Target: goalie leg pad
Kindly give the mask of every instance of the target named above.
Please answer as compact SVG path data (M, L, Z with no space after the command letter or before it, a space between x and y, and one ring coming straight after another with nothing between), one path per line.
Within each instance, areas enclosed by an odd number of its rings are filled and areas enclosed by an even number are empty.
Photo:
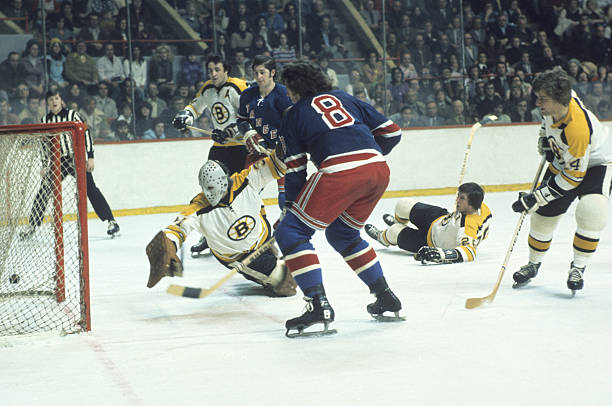
M406 227L405 225L400 223L396 223L388 228L388 229L384 231L384 238L392 245L397 245L398 243L398 237L401 231Z
M295 296L297 285L291 273L283 260L278 260L276 266L268 278L266 283L275 294L286 297Z
M401 198L397 203L395 209L395 217L397 221L403 224L407 224L410 219L410 214L415 204L418 203L415 199L409 198Z
M152 288L165 276L183 276L183 267L179 258L176 254L177 250L175 245L166 235L163 231L159 231L146 247L146 252L150 265L150 273L147 285L148 288Z

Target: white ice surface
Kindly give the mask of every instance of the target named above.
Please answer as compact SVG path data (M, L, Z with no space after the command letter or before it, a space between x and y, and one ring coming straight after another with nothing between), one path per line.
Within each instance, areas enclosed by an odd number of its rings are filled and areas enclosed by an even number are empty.
M325 242L323 233L317 233L314 242L320 257L327 294L336 314L337 335L310 339L285 339L283 322L302 313L304 303L299 294L291 298L270 298L258 286L237 275L205 300L171 297L164 291L170 283L209 287L227 272L211 256L195 259L186 256L185 279L164 279L153 289L145 288L149 266L143 249L152 236L174 218L169 214L118 218L122 231L118 240L106 239L105 225L96 219L89 222L93 332L79 335L3 340L0 349L0 405L282 405L612 405L612 226L604 230L598 250L587 268L584 288L572 299L566 285L575 223L573 206L558 226L553 243L537 278L522 290L511 289L512 273L527 260L528 219L524 224L501 287L493 304L472 310L464 309L465 298L489 295L497 277L518 217L508 208L516 193L490 193L485 198L494 215L490 237L481 245L476 263L423 267L398 249L382 248L373 241L391 287L402 301L406 323L376 323L366 314L365 305L373 300L367 289ZM396 199L384 199L369 220L381 227L381 214L392 211ZM427 196L420 200L451 207L454 196ZM269 218L275 219L279 210L268 206ZM191 236L188 245L198 239Z

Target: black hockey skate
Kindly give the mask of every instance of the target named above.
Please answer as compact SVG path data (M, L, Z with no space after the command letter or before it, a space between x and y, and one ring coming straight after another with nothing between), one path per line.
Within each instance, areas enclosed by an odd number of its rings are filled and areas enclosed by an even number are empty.
M307 290L304 294L315 294L311 297L305 296L304 299L307 303L305 312L300 316L286 321L286 337L293 338L298 337L321 336L335 334L337 330L328 328L330 323L334 321L334 311L328 302L322 285L318 285ZM318 323L322 323L324 327L323 330L307 332L303 330ZM291 330L298 330L294 333L290 333Z
M390 244L387 242L383 235L383 231L377 229L374 225L370 224L366 224L364 228L365 228L366 233L373 239L374 239L386 247L389 247Z
M385 322L405 321L405 318L400 316L399 312L401 309L401 302L389 288L384 276L381 276L375 283L370 286L370 292L376 296L376 302L367 305L367 311L372 317L378 321ZM394 313L394 316L385 316L384 313L388 311Z
M384 214L383 217L383 221L389 226L396 224L396 220L394 216L390 214Z
M112 238L114 238L120 230L120 228L116 221L114 220L109 220L108 223L107 234Z
M579 267L575 266L573 262L571 264L567 281L567 287L572 291L572 296L574 296L577 290L581 290L584 285L583 275L587 267Z
M524 286L528 284L531 280L533 278L538 275L538 270L541 264L542 263L534 263L530 262L526 265L521 267L518 271L513 274L513 278L515 282L513 285L513 288L519 288Z
M196 258L202 255L203 251L204 251L209 248L206 238L202 236L199 242L191 247L190 249L192 258Z

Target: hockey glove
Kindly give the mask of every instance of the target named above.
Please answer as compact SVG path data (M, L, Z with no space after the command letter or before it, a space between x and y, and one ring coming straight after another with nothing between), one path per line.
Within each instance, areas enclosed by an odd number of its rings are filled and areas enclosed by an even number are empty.
M451 249L445 250L441 248L430 247L428 246L422 246L417 252L414 256L415 260L419 261L423 264L431 263L442 264L461 262L462 261L461 257L456 249Z
M223 129L214 129L211 136L212 140L216 142L221 144L225 144L229 139L233 139L237 133L237 126L234 124L232 124Z
M519 198L512 205L512 210L518 213L525 212L532 214L537 208L545 205L562 196L557 191L547 185L544 185L537 189L532 193L519 192Z
M191 112L187 110L183 110L178 112L172 121L172 125L179 130L184 131L187 126L191 126L193 124L194 118Z
M552 162L554 158L554 155L551 147L550 146L548 139L544 136L540 136L538 139L538 152L541 156L545 156L548 162Z
M238 124L238 129L249 153L252 154L267 154L268 152L265 146L265 140L256 130L251 127L250 123L246 121L243 121Z

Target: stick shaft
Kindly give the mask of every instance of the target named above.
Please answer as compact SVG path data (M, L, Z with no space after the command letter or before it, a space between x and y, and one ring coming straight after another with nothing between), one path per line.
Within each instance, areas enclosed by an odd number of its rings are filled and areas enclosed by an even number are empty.
M202 133L206 135L210 136L212 135L212 131L207 130L203 129L193 126L191 126L187 125L186 128L187 128L194 131Z
M468 298L466 301L465 306L468 310L479 306L485 302L491 303L495 297L500 286L507 266L521 228L527 213L523 211L520 216L511 239L510 243L495 285L491 293L487 296L480 298ZM534 192L539 182L540 177L543 171L546 161L545 157L543 156L531 187L531 193Z

